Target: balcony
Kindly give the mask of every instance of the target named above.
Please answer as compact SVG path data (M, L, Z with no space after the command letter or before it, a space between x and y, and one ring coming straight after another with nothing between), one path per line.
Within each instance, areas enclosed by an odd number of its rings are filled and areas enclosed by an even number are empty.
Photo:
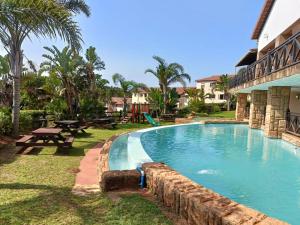
M264 57L250 65L246 67L245 71L240 74L233 77L230 81L229 87L232 89L237 88L235 89L243 88L240 86L252 81L252 85L255 85L255 81L262 78L266 78L271 75L282 70L289 68L296 65L296 64L300 63L300 32L299 32L285 41L285 42L273 50L268 52ZM267 79L264 79L265 83Z

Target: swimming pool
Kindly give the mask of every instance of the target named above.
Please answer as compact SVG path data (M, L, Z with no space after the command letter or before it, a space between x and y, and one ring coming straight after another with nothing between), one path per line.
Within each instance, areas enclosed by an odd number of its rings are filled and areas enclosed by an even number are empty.
M261 130L256 130L250 129L245 125L210 124L206 125L192 124L194 125L177 126L137 132L134 136L139 139L140 146L137 147L138 151L134 154L139 154L141 146L153 161L163 162L194 181L223 195L233 200L263 212L271 216L288 222L292 224L299 224L300 218L300 150L296 147L282 140L265 138ZM128 141L130 134L127 139L123 137L123 142L131 145ZM125 147L119 152L129 152L126 150L132 148ZM119 158L118 162L123 162L128 155L124 158ZM111 156L117 151L112 150Z

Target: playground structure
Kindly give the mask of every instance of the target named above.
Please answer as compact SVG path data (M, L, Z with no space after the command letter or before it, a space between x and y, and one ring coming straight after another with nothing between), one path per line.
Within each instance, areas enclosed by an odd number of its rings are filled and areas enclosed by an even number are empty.
M150 105L148 104L132 104L131 118L131 122L134 123L145 123L145 117L144 113L150 113Z

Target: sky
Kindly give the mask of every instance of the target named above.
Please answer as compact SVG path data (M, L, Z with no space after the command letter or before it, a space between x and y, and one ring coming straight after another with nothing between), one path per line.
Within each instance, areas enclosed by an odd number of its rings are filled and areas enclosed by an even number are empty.
M177 62L184 66L185 72L191 75L193 81L187 86L195 86L195 80L204 77L217 74L234 73L236 64L243 55L251 48L257 47L256 41L251 40L251 35L265 0L217 0L213 1L193 0L86 0L92 11L91 17L80 16L76 18L81 28L84 41L83 49L93 46L97 48L97 53L106 64L106 70L102 72L104 78L110 81L113 73L121 73L126 79L144 83L150 86L158 86L158 81L152 75L143 73L148 68L155 68L156 64L152 57L157 55L165 59L168 63ZM66 44L59 40L33 39L31 41L27 40L23 46L26 57L32 60L38 65L42 62L43 46L55 45L62 49Z

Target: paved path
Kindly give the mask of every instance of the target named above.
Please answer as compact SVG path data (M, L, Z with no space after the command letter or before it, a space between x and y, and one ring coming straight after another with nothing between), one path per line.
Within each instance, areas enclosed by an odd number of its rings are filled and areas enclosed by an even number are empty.
M99 156L101 148L104 144L100 143L93 148L89 150L81 161L79 167L79 171L76 176L75 183L75 184L72 191L74 194L83 195L85 194L98 192L100 191L98 175L98 171L97 173L99 162Z

